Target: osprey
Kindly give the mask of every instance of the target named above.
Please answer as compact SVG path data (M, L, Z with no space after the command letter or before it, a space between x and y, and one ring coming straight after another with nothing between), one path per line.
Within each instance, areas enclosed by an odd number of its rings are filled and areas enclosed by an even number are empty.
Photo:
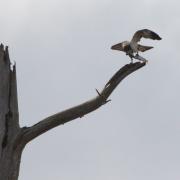
M145 46L138 44L138 43L142 37L154 40L160 40L162 39L159 35L152 31L147 29L144 29L136 31L134 35L133 36L132 40L130 42L128 41L124 41L115 45L114 45L110 48L113 50L117 50L125 52L131 59L131 63L133 62L133 58L138 59L138 60L147 62L147 60L140 56L139 56L138 52L140 51L143 52L153 48L152 46ZM136 53L135 57L134 54L134 53Z

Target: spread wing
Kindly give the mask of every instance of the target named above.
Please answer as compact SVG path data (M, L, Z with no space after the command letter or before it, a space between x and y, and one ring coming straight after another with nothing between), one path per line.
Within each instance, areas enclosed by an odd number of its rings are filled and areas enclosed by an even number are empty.
M138 51L139 51L143 52L153 48L152 46L145 46L138 44Z
M130 42L128 41L123 41L123 42L116 44L111 47L112 50L116 50L123 51L125 52L130 50Z
M136 43L139 42L142 37L145 38L146 38L154 40L161 40L162 39L159 35L152 31L147 29L142 29L144 30L140 30L136 32L135 33L131 41L132 43Z
M125 51L124 50L122 44L123 43L119 43L114 45L110 48L113 50Z

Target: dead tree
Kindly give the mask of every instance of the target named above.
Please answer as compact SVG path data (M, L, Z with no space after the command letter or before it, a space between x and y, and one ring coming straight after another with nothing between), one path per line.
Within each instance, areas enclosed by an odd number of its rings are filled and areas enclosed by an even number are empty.
M21 156L23 150L26 144L35 138L49 130L55 127L63 124L78 118L80 118L89 113L97 109L108 102L108 98L113 91L121 81L127 76L138 69L144 66L146 64L138 62L132 64L128 64L123 67L110 79L101 92L97 92L97 96L81 104L63 111L57 113L53 115L42 120L36 124L30 127L20 127L19 123L18 102L17 95L16 68L14 64L12 67L10 60L8 51L8 47L4 48L2 44L0 47L0 180L18 180L19 171Z

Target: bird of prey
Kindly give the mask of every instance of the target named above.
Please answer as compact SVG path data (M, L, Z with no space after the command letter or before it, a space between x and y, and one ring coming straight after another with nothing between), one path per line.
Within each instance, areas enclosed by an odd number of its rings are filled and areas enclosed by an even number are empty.
M138 43L142 37L154 40L160 40L162 39L159 35L152 31L147 29L144 29L136 31L134 35L133 36L132 40L130 42L128 41L124 41L120 43L116 44L111 47L112 50L117 50L125 52L131 59L131 63L133 62L133 58L138 59L138 60L147 62L147 60L142 57L138 54L139 51L143 52L149 50L153 48L152 46L145 46L138 44ZM135 57L134 54L134 53L136 53Z

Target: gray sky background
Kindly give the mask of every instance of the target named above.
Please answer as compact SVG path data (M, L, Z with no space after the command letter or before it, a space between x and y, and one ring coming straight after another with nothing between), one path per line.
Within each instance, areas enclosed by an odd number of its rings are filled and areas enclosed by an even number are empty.
M142 44L155 46L152 50L142 55L150 61L147 65L124 80L111 96L112 101L98 110L84 117L54 129L36 139L25 148L22 158L20 180L61 180L153 180L180 180L180 174L180 73L179 34L180 30L179 11L180 4L178 0L139 0L133 1L109 0L7 0L1 0L0 13L0 41L10 46L10 56L12 61L16 61L17 67L20 120L22 126L30 126L48 116L96 96L95 88L102 89L107 80L122 66L131 61L123 53L110 50L110 46L123 40L130 39L135 31L144 28L148 28L160 34L162 41L142 40Z

